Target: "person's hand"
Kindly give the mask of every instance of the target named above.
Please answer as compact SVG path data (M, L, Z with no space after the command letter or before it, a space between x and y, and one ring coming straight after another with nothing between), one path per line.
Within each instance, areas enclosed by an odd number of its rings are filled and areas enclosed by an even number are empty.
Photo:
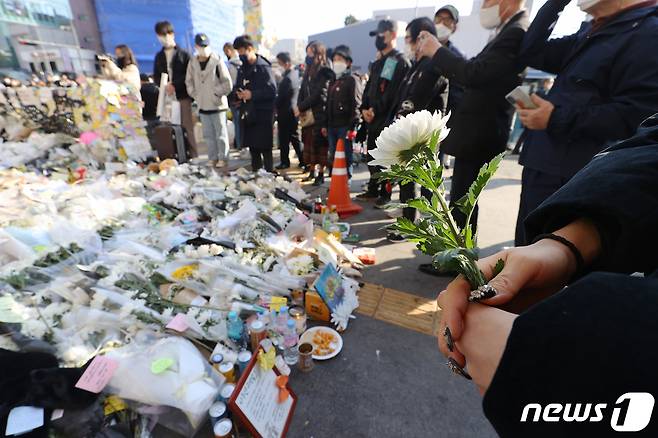
M168 83L165 88L166 94L171 96L172 95L175 93L175 88L172 83Z
M237 95L241 100L246 101L250 100L252 97L252 93L250 90L246 89L242 90L238 90L237 92Z
M468 373L482 394L487 391L502 357L514 321L517 315L490 306L474 303L469 306L464 316L465 328L459 341L456 341L456 346L464 353L468 360Z
M295 117L299 117L301 113L300 114L300 110L296 107L295 108L294 106L293 111Z
M421 31L418 37L416 53L421 57L426 56L432 58L436 53L442 46L438 39L433 35L426 31Z
M328 136L328 132L327 128L323 127L322 129L321 127L321 133L323 137L327 137Z
M529 129L534 130L545 130L548 126L550 118L554 109L554 105L549 101L542 98L533 93L530 97L533 102L537 107L536 109L524 109L521 105L517 105L519 117L523 125Z
M576 262L575 257L565 244L544 238L533 245L508 249L477 261L478 266L491 286L498 292L496 296L480 302L487 305L498 306L507 303L521 291L530 289L543 295L556 292L565 286L576 270ZM464 331L465 326L464 317L469 307L468 299L471 289L470 285L464 277L459 276L448 285L447 289L441 292L438 297L438 304L441 310L438 341L440 351L445 355L452 358L461 366L465 365L464 352L457 346L450 352L444 335L446 326L449 328L453 341L459 341ZM493 269L499 259L503 260L505 264L503 269L496 277L492 279Z

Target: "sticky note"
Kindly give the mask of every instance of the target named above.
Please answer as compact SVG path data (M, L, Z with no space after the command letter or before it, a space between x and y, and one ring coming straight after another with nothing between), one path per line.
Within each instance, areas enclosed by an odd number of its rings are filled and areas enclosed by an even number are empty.
M281 306L287 305L287 298L283 297L272 296L270 304L270 308L271 310L275 310L279 313Z
M257 360L260 366L263 371L268 371L272 369L275 365L276 351L273 347L269 352L260 351Z
M94 393L100 393L110 381L119 364L114 360L104 356L96 356L89 365L75 386L77 388L85 390Z
M174 360L170 358L161 358L152 362L151 367L151 372L156 375L162 373L168 369L174 364Z
M182 333L186 331L189 327L186 318L185 314L178 313L167 325L166 328L174 330Z
M44 425L44 410L45 409L31 406L20 406L12 409L10 412L8 417L5 435L15 435L24 433L40 427Z
M105 398L104 411L105 416L109 416L113 413L122 411L127 409L127 405L125 403L122 399L115 395L112 395Z

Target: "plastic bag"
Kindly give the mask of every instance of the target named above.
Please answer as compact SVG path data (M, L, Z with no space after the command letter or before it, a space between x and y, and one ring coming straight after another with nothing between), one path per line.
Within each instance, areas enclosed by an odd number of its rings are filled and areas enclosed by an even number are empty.
M210 407L216 398L225 378L212 370L210 365L192 343L181 337L165 337L154 343L149 339L137 341L120 349L110 351L107 356L117 361L119 365L108 386L108 392L126 399L157 406L162 405L174 407L184 412L192 429L196 429L205 418ZM159 359L170 359L174 362L170 367L156 374L152 370L153 363Z

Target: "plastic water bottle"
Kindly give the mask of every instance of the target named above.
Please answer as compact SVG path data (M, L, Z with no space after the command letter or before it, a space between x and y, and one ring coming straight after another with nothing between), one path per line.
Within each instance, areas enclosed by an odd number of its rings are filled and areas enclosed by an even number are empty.
M275 330L280 336L285 336L288 318L288 307L284 305L280 307L280 310L277 316L273 325L275 326Z
M291 319L287 321L286 331L284 337L284 361L289 365L294 365L298 363L299 357L298 345L299 337L297 333L295 321Z
M227 329L229 338L235 342L241 343L243 339L243 323L240 319L235 311L230 311L228 317L228 325Z

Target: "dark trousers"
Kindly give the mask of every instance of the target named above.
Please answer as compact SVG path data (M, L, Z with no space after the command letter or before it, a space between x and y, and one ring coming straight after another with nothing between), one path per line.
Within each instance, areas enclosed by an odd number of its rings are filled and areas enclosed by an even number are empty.
M486 162L481 160L472 160L459 158L455 158L454 167L450 192L450 205L453 209L452 213L457 225L462 229L466 223L466 217L456 206L456 202L460 200L463 196L467 194L470 187L477 177L480 169ZM471 224L473 233L475 233L477 228L478 210L477 204L471 216Z
M515 234L515 246L522 246L530 244L526 239L524 226L524 222L528 215L549 197L566 183L569 179L560 176L548 174L540 171L524 167L522 174L522 189L520 199L519 211L517 219Z
M278 121L278 135L280 154L280 161L282 165L290 166L290 161L289 157L290 149L290 142L292 144L300 164L300 165L304 165L303 159L301 142L298 127L298 119L294 117L292 119L286 118L280 118Z
M272 149L258 150L260 149L250 148L251 159L252 169L254 172L264 167L266 171L271 172L273 171L273 160Z
M372 166L368 165L368 168L370 176L367 187L367 192L371 194L377 195L381 198L390 200L391 196L391 185L388 181L379 182L379 179L375 175L383 170L383 168L379 166ZM374 133L368 132L367 150L369 151L376 148L375 140L381 131ZM368 152L367 159L368 163L374 159Z
M416 198L416 183L409 183L404 185L400 185L400 202L405 203ZM404 207L403 210L403 216L413 222L415 222L417 214L416 213L416 209L411 207ZM431 191L421 186L421 195L431 201Z

